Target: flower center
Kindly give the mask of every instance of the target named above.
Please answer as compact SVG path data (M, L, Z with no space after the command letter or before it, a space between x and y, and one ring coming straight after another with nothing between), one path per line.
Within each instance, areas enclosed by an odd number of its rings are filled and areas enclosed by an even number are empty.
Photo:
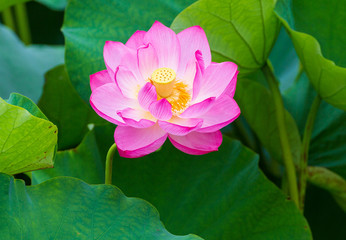
M151 79L153 83L153 84L156 88L157 93L160 97L165 98L169 97L172 94L173 90L175 84L176 74L173 69L167 68L160 68L156 70L152 73Z
M172 109L173 115L178 115L184 111L188 106L191 99L191 96L188 90L188 85L176 79L176 74L173 69L167 68L160 68L155 70L151 76L150 82L156 87L156 91L158 95L158 99L166 98L168 102L172 105Z

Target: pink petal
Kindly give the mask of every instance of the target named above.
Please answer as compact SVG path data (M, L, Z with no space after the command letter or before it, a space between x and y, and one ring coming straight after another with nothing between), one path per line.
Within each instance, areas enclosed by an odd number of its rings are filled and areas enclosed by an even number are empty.
M149 109L150 113L159 120L169 120L172 116L172 107L170 103L164 98L158 101L155 101L150 104Z
M214 105L203 115L199 117L203 119L203 123L201 128L196 130L199 132L213 132L220 129L224 127L235 120L240 114L240 110L237 104L234 99L229 96L225 94L215 101Z
M134 74L136 78L140 79L141 77L138 67L137 62L137 52L134 50L126 46L122 43L120 42L106 41L104 48L104 52L103 53L106 66L110 76L113 80L115 73L119 65L121 65L125 66Z
M90 85L91 91L92 91L98 87L103 85L107 83L114 83L114 80L110 78L110 77L107 70L103 70L98 72L97 72L91 75L90 76Z
M153 46L149 43L149 44L143 47L139 48L137 52L138 62L139 69L144 79L149 79L154 71L158 68L158 58L155 50Z
M167 133L162 130L157 124L153 126L148 128L136 128L125 126L126 127L120 126L117 127L114 134L115 142L117 145L120 156L130 158L134 158L141 157L148 154L153 152L160 148L165 141L167 137Z
M193 89L193 83L195 78L196 72L196 61L195 57L190 60L190 61L186 66L186 67L185 71L181 73L177 73L178 78L182 80L184 83L188 85L188 89Z
M184 136L179 136L169 135L169 138L171 142L175 147L184 152L188 154L195 155L200 155L208 153L213 151L217 151L222 142L222 135L220 131L210 133L206 133L192 132Z
M202 77L204 70L204 63L201 54L200 50L196 51L195 56L192 57L186 66L186 68L184 72L183 73L179 72L177 74L179 79L182 79L184 83L188 85L188 89L193 89L193 91L195 95L199 92L200 82L200 78Z
M180 46L178 38L174 31L157 21L155 22L146 34L144 38L144 41L146 44L151 43L155 49L158 57L159 63L159 67L167 67L173 69L176 73L178 68L180 56Z
M138 79L134 75L127 67L120 65L117 69L116 71L115 78L117 84L120 90L123 94L125 97L137 99L137 94L141 86L145 83L142 78Z
M168 121L158 121L159 125L162 129L170 134L181 136L186 135L192 131L197 129L201 127L203 122L202 119L191 118L189 119L185 119L177 117L174 117Z
M198 49L195 53L195 57L197 61L198 62L201 69L202 74L204 74L206 67L205 63L204 58L201 51L199 50Z
M201 61L196 61L196 73L193 82L193 90L192 99L192 103L196 103L195 99L198 97L200 91L203 78L204 77L202 73L204 72L203 68L203 64L202 66ZM196 55L196 57L199 53L197 50Z
M124 120L125 124L132 127L139 128L146 128L150 127L154 125L156 121L156 119L152 117L150 113L146 111L139 109L126 108L126 109L118 111L117 114Z
M133 49L136 50L141 46L144 45L144 41L143 40L146 33L147 32L138 30L132 35L126 43L125 45L128 47Z
M206 68L210 65L211 61L211 53L208 41L205 33L203 29L199 26L194 26L184 30L178 34L177 34L180 44L181 48L181 52L180 63L178 72L185 69L185 67L188 63L192 57L194 57L196 51L198 50L202 53L204 60Z
M131 106L135 105L135 100L124 97L118 88L115 83L107 83L93 90L93 91L90 97L90 103L93 109L103 118L109 121L118 125L124 125L124 122L120 116L118 116L117 111L127 108Z
M231 62L225 62L221 63L213 63L207 67L203 76L200 83L200 90L194 102L199 102L207 98L212 97L219 97L225 90L232 80L237 71L237 65Z
M231 81L227 87L224 93L229 95L232 99L234 96L236 88L237 78L239 71L236 71L236 73L233 77Z
M146 110L148 110L151 103L157 100L157 95L155 86L148 82L141 88L138 94L138 100L140 105Z
M204 114L204 113L208 111L213 104L215 100L215 97L210 97L201 102L194 104L188 107L184 112L179 115L179 117L184 118L197 118Z

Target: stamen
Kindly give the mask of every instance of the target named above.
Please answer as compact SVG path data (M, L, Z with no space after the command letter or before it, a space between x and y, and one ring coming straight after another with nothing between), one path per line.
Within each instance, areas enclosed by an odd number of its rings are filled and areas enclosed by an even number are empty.
M172 109L173 115L178 115L184 111L189 105L189 103L191 99L191 97L189 93L187 88L188 88L187 84L184 83L180 81L176 81L172 93L169 97L166 98L170 103L172 105Z

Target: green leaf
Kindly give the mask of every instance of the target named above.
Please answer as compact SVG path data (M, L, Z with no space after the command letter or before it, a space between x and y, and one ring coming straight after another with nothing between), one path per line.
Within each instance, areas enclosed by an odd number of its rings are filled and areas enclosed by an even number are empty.
M340 176L325 168L321 167L314 167L310 166L307 168L308 178L309 182L313 183L315 185L325 189L331 193L335 199L342 209L346 212L346 181Z
M109 185L89 185L78 179L64 177L54 179L35 186L25 187L24 182L4 174L0 174L0 219L0 239L7 239L96 239L163 239L184 239L189 240L202 239L194 235L184 236L177 236L170 234L159 220L159 215L156 209L148 203L140 199L127 197L116 187Z
M287 200L280 190L275 187L258 169L258 156L244 147L237 141L224 137L224 141L219 151L201 156L193 156L185 154L176 149L171 144L166 143L161 150L148 156L136 159L129 159L121 158L116 154L114 161L113 176L113 183L121 187L127 195L138 197L148 200L156 206L167 229L178 234L193 232L207 239L230 239L234 240L263 239L311 239L308 225L293 203ZM86 137L78 148L65 154L63 158L57 158L54 169L35 171L32 178L40 181L59 175L68 175L78 177L96 183L100 183L104 181L100 168L103 167L101 150L96 151L95 144L109 147L113 142L113 131L109 129L101 133L98 126Z
M303 135L304 131L305 125L309 111L315 96L316 96L316 92L313 88L308 79L304 71L299 78L295 81L291 87L282 93L285 107L291 114L295 120L299 130L300 134Z
M167 0L148 0L144 1L140 0L131 1L131 4L118 0L113 1L105 0L71 0L66 9L63 31L66 42L66 66L72 83L85 102L88 102L90 96L89 75L106 68L104 64L103 55L103 46L107 40L126 42L131 35L137 30L148 30L156 19L168 26L176 15L185 7L192 3L195 0L179 0L175 1Z
M34 102L30 99L20 94L16 93L11 93L9 98L7 101L7 103L24 108L25 109L32 115L43 119L48 120L47 118L42 112L38 106L36 106Z
M272 96L269 90L259 83L248 79L239 79L237 83L237 90L235 96L236 101L239 105L243 115L252 129L256 134L263 145L275 160L282 161L282 153L278 129L275 113L275 106L272 104L273 102ZM298 163L300 156L301 141L297 126L291 115L286 110L286 126L291 150L294 161Z
M17 38L13 32L6 27L0 24L0 74L1 78L0 97L7 98L11 92L18 92L30 98L35 102L39 99L42 89L44 81L44 73L48 70L56 65L63 63L64 53L64 48L61 46L52 46L36 45L26 46Z
M180 13L173 22L171 27L177 32L194 25L199 25L205 30L211 49L214 62L231 61L236 63L240 68L240 73L242 74L255 71L265 64L279 32L279 23L273 11L275 4L275 0L228 0L224 1L204 0L199 0Z
M88 132L79 146L73 149L62 151L58 151L55 159L54 168L51 169L39 170L32 173L32 183L35 184L41 183L54 177L61 176L71 176L82 179L87 182L92 184L103 183L105 178L104 161L109 143L114 142L113 134L104 134L100 131L104 130L110 133L114 133L114 126L110 125L99 127L95 127L94 130ZM101 148L98 144L106 141L105 148ZM97 139L98 135L103 135L103 139Z
M342 110L338 109L323 101L319 107L313 128L309 151L309 165L325 167L337 173L346 178L346 150L345 146L346 138L346 129L345 125L346 119L346 112ZM311 85L304 73L301 77L285 94L284 97L286 108L292 115L296 121L301 134L303 133L308 114L314 98L316 96L316 92Z
M285 91L291 87L294 83L295 79L299 72L299 66L300 64L299 59L296 53L292 42L284 28L282 26L280 33L276 42L270 54L269 59L273 66L275 71L275 75L280 83L279 87L281 92Z
M60 65L46 73L45 77L46 81L44 86L43 93L38 103L40 108L46 115L50 121L57 125L59 130L58 141L59 150L71 148L77 146L81 141L85 134L88 130L87 125L90 123L105 123L102 119L98 117L94 111L83 101L73 87L70 82L64 65Z
M337 173L346 178L346 150L345 146L346 138L346 112L345 112L330 105L325 102L322 102L318 111L315 122L314 127L312 134L312 139L310 144L309 153L309 164L317 166L321 166L326 167L331 170Z
M26 109L6 103L5 101L0 98L0 171L9 174L13 174L51 167L53 166L53 161L56 150L57 136L57 129L55 125L48 121L31 115ZM33 104L25 106L34 110L29 112L35 112L37 107ZM24 102L28 103L28 99L22 101L18 101L19 103Z
M346 5L336 0L327 1L321 0L313 1L305 0L299 1L283 0L279 0L276 6L275 11L288 32L292 40L298 55L311 82L315 89L325 101L336 107L346 110L346 57L344 53L345 39L346 25L346 16L344 13L346 10Z

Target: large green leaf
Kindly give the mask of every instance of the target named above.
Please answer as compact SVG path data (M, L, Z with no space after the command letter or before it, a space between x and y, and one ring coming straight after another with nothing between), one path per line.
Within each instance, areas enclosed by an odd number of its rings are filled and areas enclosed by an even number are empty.
M54 167L51 169L39 170L32 173L32 183L37 184L58 176L71 176L82 179L87 182L92 184L103 183L104 181L104 160L106 156L107 147L114 141L113 134L107 134L114 132L114 126L106 125L107 126L97 127L92 131L88 132L80 145L73 149L63 151L59 151L56 155ZM104 144L105 148L102 148L100 142ZM98 136L102 136L102 139L98 139ZM105 135L104 131L108 131Z
M280 33L276 42L270 54L269 58L274 68L276 76L280 84L279 86L281 91L285 91L293 85L297 75L299 71L299 59L296 53L292 42L284 28L282 26Z
M312 165L326 167L346 178L346 150L345 146L346 138L346 112L342 110L338 109L323 101L319 107L313 129L309 151L309 164ZM296 121L301 134L303 133L308 113L314 98L316 96L316 92L312 87L305 74L303 74L299 80L285 93L284 98L286 107Z
M49 71L45 76L46 81L44 86L43 93L38 103L40 108L53 123L57 125L59 130L58 141L59 150L75 147L80 143L83 137L88 130L87 127L88 123L94 122L99 123L103 123L102 119L98 117L94 111L93 112L80 97L73 87L70 82L64 65L61 65Z
M103 49L104 43L108 40L126 42L129 37L137 30L148 30L156 19L164 24L169 25L176 15L185 7L192 3L195 0L179 0L175 1L167 0L134 0L130 2L118 0L71 0L67 5L63 29L66 42L66 65L73 85L86 102L90 98L89 75L106 68L105 67L103 57Z
M177 32L194 25L200 25L205 31L208 38L212 53L213 61L217 62L226 61L231 61L237 63L240 68L240 74L255 71L263 66L273 46L279 32L279 23L273 11L275 4L275 0L227 0L223 1L205 0L200 0L187 8L177 16L172 24L172 28Z
M8 100L6 101L10 104L21 107L25 109L32 115L43 119L48 120L46 116L45 116L37 105L30 99L20 94L16 93L11 93Z
M23 108L6 103L3 99L0 98L0 171L9 174L13 174L45 168L52 167L53 165L53 161L56 150L57 138L57 129L55 125L44 119L31 115L30 112L37 112L36 107L33 102L30 106L29 100L15 101L18 103L26 102L26 109L31 108L29 111Z
M178 234L193 232L207 239L230 239L235 240L260 239L312 239L306 222L292 202L287 200L283 194L258 170L258 156L244 147L237 141L224 137L224 141L219 151L201 156L193 156L182 153L168 143L164 145L160 151L139 159L125 159L115 155L113 173L113 183L122 188L127 195L144 198L156 206L167 229ZM57 157L55 168L33 172L33 179L39 182L54 176L63 175L76 176L94 183L104 182L103 173L99 170L103 167L102 150L96 151L95 142L102 146L110 146L113 141L113 133L110 129L107 135L99 132L100 128L96 127L83 141L77 149L65 153L61 158Z
M345 213L346 211L346 182L344 178L337 174L323 167L318 167L308 166L307 168L308 180L309 182L330 192L333 196L336 201L343 210Z
M312 135L312 139L310 144L309 155L309 164L313 165L322 166L326 167L335 172L341 175L346 179L346 149L345 145L346 141L346 112L345 112L330 105L325 102L322 102L318 111L316 118Z
M51 68L56 65L63 63L64 48L60 46L52 46L36 45L26 46L17 38L13 32L6 27L0 24L0 74L1 78L0 97L7 98L11 92L18 92L26 96L27 96L35 102L39 99L44 81L44 73Z
M26 187L22 180L14 180L11 176L0 174L0 223L0 238L8 240L27 239L102 239L146 239L150 240L159 239L184 239L189 240L202 239L194 235L184 236L174 236L167 231L159 220L158 212L148 203L140 199L126 197L118 188L110 185L89 185L78 179L64 177L54 179L35 186Z
M312 1L306 0L279 0L276 6L275 10L288 32L292 40L298 55L311 82L314 87L323 99L336 107L346 110L346 56L344 53L344 47L346 43L346 25L344 24L346 21L346 5L336 0L327 1L321 0Z
M275 113L275 106L272 104L273 102L272 96L269 90L259 83L248 79L239 79L237 83L237 89L235 97L242 111L242 114L258 137L263 145L270 153L275 160L282 161L282 154L278 128ZM301 141L297 126L291 115L286 110L285 115L286 125L290 146L294 160L298 163L300 156Z
M282 93L283 97L284 104L286 108L291 114L295 120L299 130L300 134L303 135L306 122L309 111L315 96L316 96L316 92L313 88L308 79L304 71L294 84L288 89Z

